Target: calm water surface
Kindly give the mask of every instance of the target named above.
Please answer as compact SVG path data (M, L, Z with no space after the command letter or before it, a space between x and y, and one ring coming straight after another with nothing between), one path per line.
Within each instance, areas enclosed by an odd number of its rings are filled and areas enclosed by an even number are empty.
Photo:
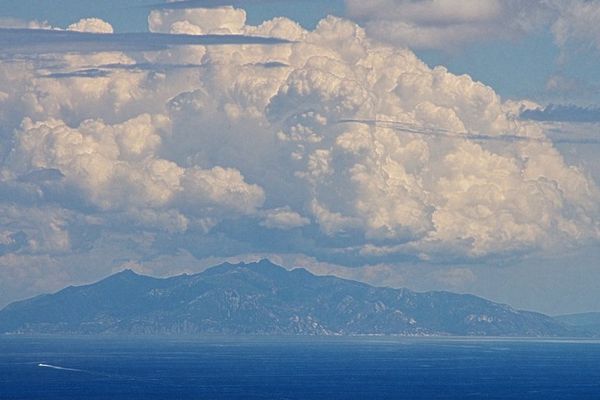
M410 399L516 399L520 400L541 399L600 399L600 342L431 339L281 339L225 338L188 341L178 340L127 340L0 337L0 399L79 399L303 399Z

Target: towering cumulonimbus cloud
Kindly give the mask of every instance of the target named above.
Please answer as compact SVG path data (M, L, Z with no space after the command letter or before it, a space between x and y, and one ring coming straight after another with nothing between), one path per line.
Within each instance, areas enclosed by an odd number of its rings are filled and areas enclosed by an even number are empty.
M600 190L586 172L565 162L537 121L520 121L521 104L504 101L490 88L465 76L456 76L442 67L429 68L407 48L379 43L353 22L334 17L324 18L312 32L283 17L255 26L247 25L242 9L224 7L212 9L168 9L152 11L149 18L150 31L172 34L231 34L281 38L289 42L268 44L178 45L155 51L119 51L96 53L55 53L52 57L3 59L0 64L1 192L7 194L0 237L0 258L33 255L93 251L95 241L112 234L150 237L139 250L158 255L169 242L193 252L197 240L221 244L231 255L254 251L281 253L287 248L316 258L345 262L350 256L365 263L400 260L409 257L431 260L454 258L478 259L492 256L520 254L533 249L567 247L600 240ZM110 36L111 28L104 22L89 18L69 27ZM256 234L231 236L237 225ZM85 245L74 239L82 231L89 232Z

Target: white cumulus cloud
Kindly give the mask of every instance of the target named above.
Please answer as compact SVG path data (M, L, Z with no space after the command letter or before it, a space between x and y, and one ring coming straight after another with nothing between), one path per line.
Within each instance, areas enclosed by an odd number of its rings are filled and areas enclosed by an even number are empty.
M273 229L281 229L285 230L305 226L310 224L310 220L293 211L288 206L283 208L275 209L267 211L264 219L261 223L262 226Z
M67 30L82 32L99 33L113 33L113 27L107 22L101 19L97 18L84 18L79 21L68 26Z

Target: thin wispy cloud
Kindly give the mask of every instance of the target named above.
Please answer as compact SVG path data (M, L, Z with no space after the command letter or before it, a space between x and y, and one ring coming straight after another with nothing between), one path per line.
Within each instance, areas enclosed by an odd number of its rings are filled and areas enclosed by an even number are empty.
M396 121L392 121L371 119L343 119L337 122L341 124L354 123L363 124L374 127L386 128L409 133L446 139L461 140L483 141L512 143L521 142L544 143L567 144L600 144L600 138L553 138L547 137L541 138L531 137L502 133L495 135L491 135L462 131L455 131L432 127L425 127Z
M207 64L177 63L156 63L144 62L142 63L136 63L126 64L122 63L104 64L97 65L96 68L100 69L113 70L149 71L168 71L186 69L191 69L206 68ZM247 64L247 66L251 66L267 68L281 68L290 67L287 64L275 61L272 62L256 63Z
M82 78L94 78L107 77L116 71L147 72L165 72L177 70L193 69L206 68L206 66L201 64L170 64L143 62L141 63L129 63L131 64L122 63L100 64L92 66L84 66L78 69L63 71L64 66L46 66L45 69L56 69L60 71L44 74L39 74L41 78L59 79Z
M554 122L596 123L600 121L600 107L595 106L583 107L575 105L569 105L551 104L543 108L527 109L521 112L520 117L526 120Z
M33 53L38 54L61 53L92 53L112 51L158 51L174 46L188 46L199 45L206 46L229 45L261 45L266 46L286 44L291 42L278 38L233 34L224 34L196 35L157 33L153 32L133 33L115 33L111 34L41 29L0 29L0 54L16 54Z
M62 71L39 75L40 78L59 79L84 78L96 78L107 77L116 71L147 72L166 72L178 70L190 70L207 68L207 65L199 64L180 64L172 63L168 64L160 63L142 62L144 63L135 63L127 64L123 63L101 64L94 66L87 66L76 70ZM271 69L278 68L285 68L290 66L279 62L266 62L264 63L254 63L246 64L245 67L251 67ZM61 69L61 66L47 66L46 69Z
M126 64L122 63L102 64L98 65L97 68L112 70L127 70L150 71L154 71L158 70L165 71L181 69L186 69L205 68L206 66L201 64L197 64L181 63L183 64L171 63L167 64L163 63L157 63L143 62L141 63L136 63Z
M39 76L43 78L59 79L64 78L64 79L73 78L92 78L107 77L110 73L110 71L107 71L96 68L91 68L87 69L83 69L74 71L66 72L58 72L42 75Z

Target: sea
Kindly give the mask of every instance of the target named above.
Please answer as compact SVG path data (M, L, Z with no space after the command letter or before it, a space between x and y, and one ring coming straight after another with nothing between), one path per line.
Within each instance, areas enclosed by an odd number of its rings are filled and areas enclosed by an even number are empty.
M600 341L448 338L385 338L381 337L335 338L212 337L188 340L163 338L139 339L72 337L67 338L6 336L0 338L0 400L87 399L117 400L150 399L172 400L187 399L299 399L358 399L365 400L388 399L426 400L445 399L513 399L517 400L550 399L600 400Z

